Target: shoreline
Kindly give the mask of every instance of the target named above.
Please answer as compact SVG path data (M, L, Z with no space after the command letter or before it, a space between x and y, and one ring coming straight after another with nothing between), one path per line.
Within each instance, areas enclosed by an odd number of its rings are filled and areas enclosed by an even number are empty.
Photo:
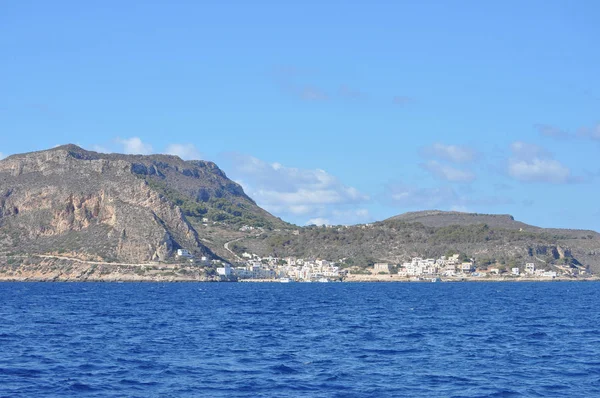
M137 264L91 262L79 259L59 258L52 256L31 256L38 261L26 263L14 263L8 257L0 258L0 282L88 282L115 283L132 282L157 283L174 282L265 283L281 283L280 279L252 279L224 280L212 273L206 273L204 269L183 263L175 264L166 263L160 264L153 263ZM432 283L432 279L436 279L436 283L485 282L548 282L571 281L575 282L600 281L600 275L541 277L500 275L476 276L441 277L432 275L416 281L414 277L400 276L396 274L349 274L341 278L333 278L328 282L359 283ZM293 283L307 283L300 281Z
M199 278L171 277L169 278L140 278L130 277L120 278L116 277L104 278L75 278L69 277L63 278L59 277L49 278L23 277L8 277L0 275L0 283L109 283L229 283L282 283L277 279L246 279L234 281ZM549 278L448 278L433 282L430 280L412 280L404 278L389 279L377 278L356 278L337 281L331 281L327 283L430 283L467 283L471 282L480 283L508 283L513 282L518 283L537 282L541 283L558 282L600 282L600 277L595 276L584 278L567 278L563 277ZM320 284L320 282L293 281L292 284L300 284L311 283Z

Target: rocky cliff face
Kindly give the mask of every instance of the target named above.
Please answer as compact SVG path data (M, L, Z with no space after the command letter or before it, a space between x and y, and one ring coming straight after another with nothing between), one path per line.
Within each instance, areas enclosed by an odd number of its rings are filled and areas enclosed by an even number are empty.
M244 193L240 186L229 180L214 163L198 161L185 162L176 157L160 155L153 156L109 155L86 151L71 144L51 150L12 156L0 162L0 252L46 253L51 252L76 252L79 256L94 259L140 262L168 259L177 248L184 248L199 255L212 255L211 250L202 244L196 231L182 210L182 203L191 203L208 212L214 198L225 199L247 210L246 214L263 218L268 222L276 219L256 206Z

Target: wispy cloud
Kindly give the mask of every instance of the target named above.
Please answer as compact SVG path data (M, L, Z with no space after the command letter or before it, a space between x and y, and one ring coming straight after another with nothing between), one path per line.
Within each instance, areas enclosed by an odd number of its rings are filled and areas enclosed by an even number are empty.
M475 159L476 153L472 148L466 146L452 145L436 142L431 145L421 148L420 152L423 157L435 158L439 160L431 159L424 163L420 163L420 167L428 172L437 179L450 182L467 183L473 182L476 178L476 174L472 171L465 168L464 164L467 163L471 162ZM463 164L459 169L455 164Z
M147 155L155 153L153 146L149 143L142 141L140 137L122 138L117 137L108 143L98 144L93 144L88 147L91 150L102 153L111 153L113 152L129 154L136 154ZM159 152L162 153L178 156L184 160L198 160L202 158L202 155L195 145L191 143L180 144L178 143L171 143L162 151Z
M93 144L87 148L91 149L90 150L101 153L111 153L112 151L108 148L106 146L95 144Z
M551 125L545 124L535 124L534 127L541 135L548 137L559 139L567 139L573 136L567 131Z
M590 127L584 127L579 130L578 135L583 138L586 138L594 140L600 140L600 123L599 123L594 126Z
M120 145L123 153L128 154L138 154L145 155L152 154L153 150L151 145L143 142L139 137L132 137L130 138L126 138L124 139L118 138L114 141Z
M426 156L430 156L456 163L465 163L473 161L476 155L476 151L469 147L457 145L449 145L437 142L422 149L422 154Z
M355 205L368 201L370 197L360 192L355 188L344 185L339 179L323 170L319 169L304 169L287 167L279 163L269 163L251 156L237 153L229 153L226 158L231 162L231 170L229 174L242 185L249 195L255 199L258 204L270 211L279 215L322 217L326 215L335 216L334 211L339 210L340 206Z
M455 167L448 165L442 164L434 160L432 160L427 162L420 165L421 167L430 173L435 177L439 179L451 182L460 182L465 183L474 181L476 177L474 173L470 171L466 170L459 169Z
M570 170L559 162L555 160L534 158L530 160L518 160L512 159L509 164L509 174L516 179L525 182L539 182L562 183L568 182L570 177Z
M557 139L587 139L596 140L600 141L600 123L590 127L582 127L578 129L575 133L550 125L546 124L537 124L533 126L541 135Z
M306 225L349 225L360 224L373 221L373 217L367 209L354 209L352 210L334 210L330 212L324 217L317 217L309 219L306 223Z
M299 91L300 98L306 101L325 101L329 99L329 96L322 90L314 86L306 86Z
M319 226L328 225L332 225L329 219L320 217L316 217L318 218L312 218L307 221L306 225L315 225Z
M202 156L200 152L194 144L189 143L187 144L171 144L166 147L165 153L172 155L178 156L184 160L198 160L202 158Z
M1 151L0 153L0 160L4 159L5 157L5 156Z
M541 182L558 184L571 182L575 181L569 168L553 158L551 154L539 146L522 142L514 142L511 146L512 154L508 162L508 174L515 179L524 182Z

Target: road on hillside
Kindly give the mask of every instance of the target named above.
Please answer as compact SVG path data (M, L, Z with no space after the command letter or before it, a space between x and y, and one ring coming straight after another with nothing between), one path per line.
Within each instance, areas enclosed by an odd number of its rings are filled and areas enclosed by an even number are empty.
M224 249L231 253L234 258L238 261L245 261L229 248L230 244L244 239L250 237L248 236L243 236L230 241L229 241L224 244ZM256 237L264 233L264 229L260 228L258 228L260 232L259 233L255 235L250 235Z

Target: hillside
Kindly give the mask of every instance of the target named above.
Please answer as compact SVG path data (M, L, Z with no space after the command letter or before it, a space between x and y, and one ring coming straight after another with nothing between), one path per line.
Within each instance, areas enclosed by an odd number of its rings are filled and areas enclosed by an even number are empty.
M435 211L425 211L405 214L372 224L352 226L320 227L308 227L301 229L297 235L287 232L282 232L245 239L238 242L239 248L262 254L274 254L278 256L291 256L337 260L347 257L352 265L364 265L379 261L395 263L406 261L412 257L437 257L451 252L464 254L475 259L479 264L502 264L508 266L513 264L533 261L539 264L556 265L581 268L589 267L594 272L600 272L600 234L593 231L550 229L539 228L516 221L510 215L492 215Z
M225 239L244 224L269 228L286 224L257 206L243 191L239 185L232 181L212 162L200 161L184 161L175 156L161 155L142 156L138 155L104 154L84 150L74 145L67 145L43 151L11 156L0 162L0 252L25 253L69 253L80 258L102 260L139 262L170 259L177 248L185 248L198 255L218 257L213 250L220 250L222 245L203 233L199 234L198 229L206 225L225 233Z
M124 267L151 262L174 262L176 249L185 248L196 256L237 261L244 250L264 256L346 259L346 265L365 266L377 261L402 262L412 257L435 257L452 252L474 258L480 264L498 264L507 265L531 261L549 266L584 267L600 274L600 234L593 231L543 229L517 221L511 216L448 212L434 210L402 214L374 224L330 227L295 227L264 211L213 163L204 161L184 161L176 156L160 155L149 156L95 153L70 144L44 151L10 156L0 162L0 263L11 261L12 268L27 261L32 276L41 262L87 261L102 264L120 264Z
M515 221L511 215L501 214L497 215L491 214L466 213L462 212L432 210L428 211L410 212L395 216L384 221L388 223L398 221L406 223L419 223L429 227L445 227L453 225L477 225L484 224L496 228L511 229L536 230L540 228L531 226L521 222Z

